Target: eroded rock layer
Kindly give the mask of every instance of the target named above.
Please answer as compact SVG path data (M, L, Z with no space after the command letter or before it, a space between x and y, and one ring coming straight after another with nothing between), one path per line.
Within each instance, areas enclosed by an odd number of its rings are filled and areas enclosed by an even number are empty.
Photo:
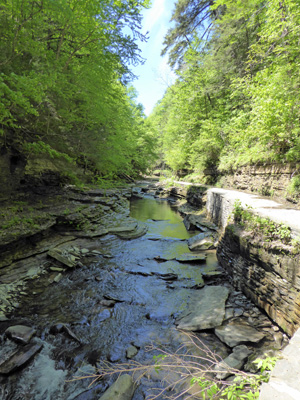
M219 261L225 270L227 270L232 277L234 285L245 293L252 301L265 310L272 320L276 322L288 335L293 335L299 326L300 318L300 273L299 260L287 252L281 251L262 242L244 236L229 226L226 230L217 250L217 254Z

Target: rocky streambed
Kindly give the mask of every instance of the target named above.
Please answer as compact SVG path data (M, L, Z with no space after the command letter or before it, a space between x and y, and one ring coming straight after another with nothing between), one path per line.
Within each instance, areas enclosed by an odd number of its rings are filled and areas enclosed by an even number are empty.
M84 192L72 187L52 196L39 192L33 196L16 200L13 206L19 219L19 225L11 223L7 214L3 216L5 229L1 232L0 313L0 398L4 400L22 400L26 399L45 400L143 399L177 378L179 371L167 379L164 371L151 371L134 385L132 376L126 375L113 385L118 375L108 375L91 385L100 365L107 362L116 366L132 362L153 365L153 357L162 351L173 355L180 347L192 357L206 356L208 351L214 355L207 366L221 379L226 379L230 373L219 362L224 359L233 368L255 371L254 359L265 353L271 355L286 343L287 337L240 292L233 290L214 253L218 238L217 228L207 220L195 196L187 203L184 195L175 189L166 191L154 185L145 184L137 188L117 190L89 190ZM185 332L192 332L203 348L187 343ZM149 346L160 348L151 352ZM183 390L177 385L174 390Z

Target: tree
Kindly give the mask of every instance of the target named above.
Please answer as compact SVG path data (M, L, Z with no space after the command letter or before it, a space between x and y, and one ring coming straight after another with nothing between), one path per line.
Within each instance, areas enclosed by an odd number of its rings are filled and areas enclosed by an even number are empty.
M191 45L194 39L199 32L202 31L200 40L209 38L210 29L212 25L212 21L215 19L217 14L215 10L211 10L211 6L213 5L213 0L178 0L176 3L171 20L175 22L175 26L169 29L163 43L164 47L162 51L162 56L169 52L169 63L171 67L181 66L183 62L183 57L186 51Z
M132 76L129 66L142 60L135 40L138 36L142 40L147 39L140 33L141 23L141 9L148 6L148 0L104 0L100 2L95 0L66 0L35 2L28 0L0 0L0 63L1 67L0 82L0 127L4 142L23 147L28 143L46 143L45 149L53 148L60 153L66 153L74 159L92 160L94 165L108 169L108 163L105 159L112 161L113 154L123 154L126 149L131 151L125 162L125 155L111 164L114 174L126 164L130 170L133 143L127 137L133 133L133 124L135 109L130 103L127 96L126 85Z

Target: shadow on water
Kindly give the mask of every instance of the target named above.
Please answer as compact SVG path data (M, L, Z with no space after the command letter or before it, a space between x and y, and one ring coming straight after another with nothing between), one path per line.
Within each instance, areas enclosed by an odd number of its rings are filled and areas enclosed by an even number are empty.
M79 269L67 272L58 284L46 284L46 278L37 282L30 288L31 294L27 296L14 316L14 322L34 326L37 330L37 341L43 342L43 349L28 367L8 378L1 378L3 400L86 400L98 398L108 385L106 380L100 382L90 390L89 386L90 379L68 382L72 377L87 375L94 371L99 360L109 360L115 362L126 362L126 349L133 343L139 351L134 360L150 362L153 355L145 352L145 346L154 343L159 346L165 346L173 353L182 343L182 334L175 329L174 320L186 308L196 288L203 285L202 273L208 273L218 268L214 252L210 252L206 261L199 264L179 263L174 259L179 255L189 252L186 240L194 234L186 231L179 214L172 210L166 201L157 201L152 198L145 198L131 202L131 216L148 224L149 232L139 239L124 241L111 234L93 241L93 246L105 254L109 253L113 256L109 260L100 255L92 262ZM226 348L212 334L204 333L201 338L223 356L227 354ZM51 326L59 323L67 324L81 343L62 333L52 335ZM169 282L161 278L163 274L173 274L177 276L176 282ZM141 386L134 396L134 400L141 399L145 390ZM7 351L15 345L6 341L0 352ZM158 262L156 257L167 258L167 262ZM79 240L75 242L79 246L85 243Z

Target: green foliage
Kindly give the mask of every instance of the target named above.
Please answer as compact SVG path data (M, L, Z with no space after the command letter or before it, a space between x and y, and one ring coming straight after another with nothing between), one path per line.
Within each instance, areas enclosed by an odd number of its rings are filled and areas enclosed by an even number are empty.
M300 83L299 70L299 58L300 10L298 1L256 0L244 1L228 0L202 1L178 0L173 15L175 26L166 36L164 52L169 51L170 63L181 62L181 68L177 72L178 79L166 92L164 98L159 102L148 120L152 128L160 138L162 145L162 157L174 171L185 168L202 175L207 168L224 171L243 165L266 162L297 162L300 156L299 99L298 92ZM210 32L205 43L202 38L208 25L201 27L201 20L210 14ZM296 191L296 178L291 184L291 191L295 181ZM198 13L203 6L203 12Z
M193 377L191 380L191 385L198 384L201 389L203 399L213 399L215 398L227 400L237 400L241 399L248 400L254 400L259 398L259 387L264 382L268 382L269 378L269 372L273 370L277 359L276 357L268 357L264 359L258 359L254 361L260 370L258 374L254 375L250 374L237 374L234 378L232 382L221 382L210 380L204 377Z
M158 372L160 371L162 367L161 365L163 361L167 356L168 355L162 354L158 354L160 355L155 355L154 354L153 359L155 363L154 370L155 368L156 373L160 373Z
M169 64L173 67L177 65L180 67L184 60L184 55L188 48L190 47L194 37L195 30L199 30L200 27L205 30L201 37L205 38L209 36L211 24L209 21L207 26L207 21L214 20L217 14L211 7L213 2L210 0L178 0L175 5L171 20L175 22L175 26L169 29L163 43L164 47L162 51L162 55L166 54L169 50Z
M37 141L39 142L29 143L25 143L24 146L24 150L28 152L28 153L43 154L47 154L52 158L63 158L69 162L71 163L75 161L71 158L71 157L64 153L62 153L54 149L48 144L47 144L42 141Z
M28 153L46 154L53 158L63 158L77 163L94 172L99 171L104 175L122 172L133 174L145 170L155 157L153 150L153 138L144 125L144 115L141 106L135 103L135 94L128 85L132 75L127 65L142 62L135 39L139 37L142 41L146 39L140 32L141 10L150 5L148 0L125 1L113 0L88 0L80 3L66 0L35 2L30 1L0 0L0 133L3 137L3 142L14 146Z
M253 235L263 236L263 239L267 242L279 240L286 244L291 244L292 241L291 228L283 224L277 223L267 218L260 217L259 215L254 214L251 206L246 206L246 209L243 207L240 200L236 200L234 206L233 214L234 220L238 224L246 229L251 231Z
M296 196L300 194L300 175L293 176L289 184L287 189L287 193L292 196Z

